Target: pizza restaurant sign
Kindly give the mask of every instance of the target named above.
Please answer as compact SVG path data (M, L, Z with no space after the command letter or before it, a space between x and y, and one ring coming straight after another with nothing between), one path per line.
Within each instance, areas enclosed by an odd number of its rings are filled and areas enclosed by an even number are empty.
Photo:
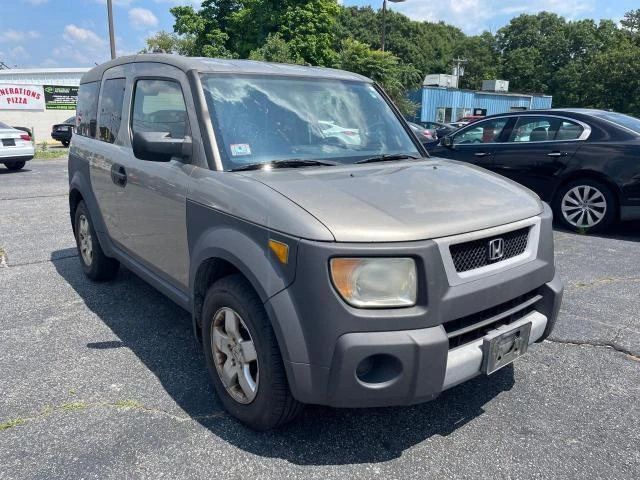
M14 84L0 84L0 110L44 110L45 106L44 90L42 86Z

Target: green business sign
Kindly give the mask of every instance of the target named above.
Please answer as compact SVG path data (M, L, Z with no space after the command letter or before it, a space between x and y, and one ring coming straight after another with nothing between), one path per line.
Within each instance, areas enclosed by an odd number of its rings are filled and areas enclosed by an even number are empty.
M44 85L43 87L45 99L45 108L48 110L76 110L78 91L78 86L62 86Z

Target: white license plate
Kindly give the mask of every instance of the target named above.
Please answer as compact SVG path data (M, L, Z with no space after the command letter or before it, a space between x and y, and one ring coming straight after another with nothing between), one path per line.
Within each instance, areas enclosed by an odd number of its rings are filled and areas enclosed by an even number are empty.
M514 327L510 325L502 327L487 334L484 338L482 349L483 351L483 362L482 371L488 375L509 364L526 352L528 347L532 323L528 322Z

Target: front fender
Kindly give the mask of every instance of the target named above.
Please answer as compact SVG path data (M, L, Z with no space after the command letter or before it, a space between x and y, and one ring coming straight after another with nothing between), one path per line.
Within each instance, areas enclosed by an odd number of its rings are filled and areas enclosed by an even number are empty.
M200 265L208 259L217 258L227 261L239 270L250 282L263 302L289 286L294 281L298 243L298 239L272 231L264 227L258 226L192 201L187 201L187 223L190 257L190 291L194 292L196 274ZM289 246L288 264L282 264L269 249L270 239L285 243Z

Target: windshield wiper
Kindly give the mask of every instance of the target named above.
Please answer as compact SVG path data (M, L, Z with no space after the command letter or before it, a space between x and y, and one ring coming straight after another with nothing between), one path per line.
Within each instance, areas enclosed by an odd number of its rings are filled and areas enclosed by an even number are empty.
M372 157L357 161L354 163L357 164L374 163L379 162L392 161L409 159L414 160L418 160L422 157L417 157L413 155L407 154L384 154L378 156Z
M339 165L339 162L321 160L301 159L286 159L282 160L276 160L268 162L261 162L243 165L229 170L233 172L239 171L260 170L266 167L277 168L295 168L309 166L332 166Z

